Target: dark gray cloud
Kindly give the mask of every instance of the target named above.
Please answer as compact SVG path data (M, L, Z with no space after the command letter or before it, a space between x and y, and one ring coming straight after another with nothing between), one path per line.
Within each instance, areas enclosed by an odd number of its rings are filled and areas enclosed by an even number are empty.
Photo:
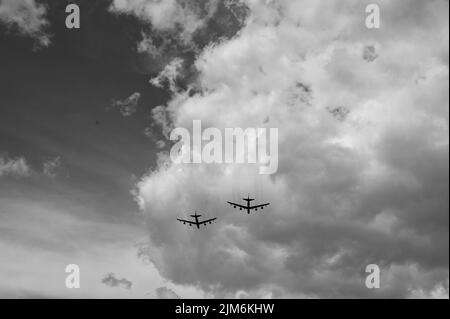
M109 273L100 281L104 284L111 287L121 287L125 289L131 289L133 283L125 278L116 278L115 274L113 273Z
M328 107L327 109L332 115L334 117L338 120L341 121L345 120L348 115L350 112L350 111L347 107L341 106L337 106L339 107Z

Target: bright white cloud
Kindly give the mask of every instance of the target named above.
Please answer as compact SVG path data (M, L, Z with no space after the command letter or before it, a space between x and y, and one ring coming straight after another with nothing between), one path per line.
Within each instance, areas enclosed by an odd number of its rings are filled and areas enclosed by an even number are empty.
M104 284L111 287L121 287L125 289L131 289L132 285L132 282L129 280L125 278L117 278L115 274L113 273L109 273L100 281Z
M155 291L157 299L178 299L180 298L174 291L169 288L165 287L160 287L155 290Z
M13 298L155 298L154 290L166 284L153 266L138 259L136 255L136 247L143 238L144 234L142 227L105 222L83 218L82 215L86 212L92 211L93 207L54 202L44 202L26 198L20 201L15 198L0 197L0 284L0 297ZM66 289L65 284L66 275L65 270L68 264L77 264L80 268L80 289ZM174 289L182 296L202 297L202 293L188 287L173 285ZM121 276L105 276L108 273L114 273ZM127 289L112 289L116 285ZM106 284L101 282L106 278ZM147 294L152 291L151 297Z

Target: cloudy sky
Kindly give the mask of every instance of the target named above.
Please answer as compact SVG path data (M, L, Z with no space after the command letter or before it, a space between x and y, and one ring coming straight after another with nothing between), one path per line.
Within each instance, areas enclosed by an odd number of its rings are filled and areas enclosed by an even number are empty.
M179 298L448 298L449 290L449 51L448 0L379 0L381 28L369 30L365 24L367 0L211 0L199 2L183 0L82 0L74 1L26 0L0 0L0 297L7 298ZM192 129L192 120L201 120L203 127L263 127L279 129L279 168L274 175L259 175L256 166L224 164L173 164L168 156L172 142L168 138L173 127ZM272 205L266 210L248 216L225 205L228 200L239 200L248 194ZM208 217L218 217L217 222L197 232L175 221L196 210ZM65 28L67 3L78 3L81 10L81 29ZM70 263L80 265L81 288L65 288L65 267ZM376 263L381 269L380 289L365 288L365 267Z

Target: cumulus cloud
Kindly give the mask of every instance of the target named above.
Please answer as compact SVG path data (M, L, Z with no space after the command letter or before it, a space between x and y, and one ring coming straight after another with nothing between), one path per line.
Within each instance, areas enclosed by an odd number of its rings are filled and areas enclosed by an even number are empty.
M25 177L30 175L31 171L31 169L28 164L25 158L21 157L15 158L6 158L0 157L0 177L4 176L8 176Z
M121 287L125 289L131 289L133 283L125 278L119 278L121 279L116 278L115 274L113 273L109 273L100 281L104 284L111 287Z
M159 299L180 299L180 297L172 290L166 287L160 287L155 290L156 296Z
M124 117L127 117L133 115L137 110L138 105L141 95L139 92L135 92L125 99L123 100L119 100L113 99L112 102L112 108L117 108Z
M50 37L45 30L48 24L48 20L46 18L46 14L47 10L45 6L33 0L2 0L0 3L0 22L5 24L9 27L14 27L22 34L34 38L40 46L48 46L50 43Z
M380 1L383 22L380 30L365 29L363 18L366 4L361 1L248 1L249 14L244 28L233 38L204 48L195 61L200 92L178 91L164 109L164 127L184 127L191 130L193 120L202 120L203 127L277 127L279 131L279 171L272 176L261 176L253 165L174 165L162 155L159 167L142 177L134 194L147 219L150 242L141 248L140 254L151 260L163 276L175 283L196 286L217 297L256 296L291 297L414 297L448 294L448 193L449 189L448 150L448 1ZM218 218L217 224L198 233L174 222L181 213L193 209ZM248 216L229 209L226 200L238 200L249 193L262 201L271 201L270 210ZM379 264L382 273L381 288L376 291L365 288L365 266L372 263Z

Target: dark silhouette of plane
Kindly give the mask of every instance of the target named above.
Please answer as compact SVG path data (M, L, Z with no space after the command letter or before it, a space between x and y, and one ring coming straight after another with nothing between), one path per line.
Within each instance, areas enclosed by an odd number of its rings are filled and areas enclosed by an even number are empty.
M203 215L197 215L197 212L195 212L195 214L189 216L195 218L195 221L191 221L180 219L176 219L179 221L183 223L184 224L189 224L189 226L195 225L199 230L200 228L200 226L203 225L210 224L215 220L218 218L214 218L202 221L200 221L197 219Z
M243 198L243 200L247 202L247 204L246 206L231 202L227 202L234 207L234 208L239 207L239 210L247 210L247 214L250 214L251 210L253 210L257 211L259 209L257 208L265 209L263 208L271 204L269 203L267 203L259 205L252 206L251 207L250 202L256 199L253 199L249 198L249 194L247 198Z

